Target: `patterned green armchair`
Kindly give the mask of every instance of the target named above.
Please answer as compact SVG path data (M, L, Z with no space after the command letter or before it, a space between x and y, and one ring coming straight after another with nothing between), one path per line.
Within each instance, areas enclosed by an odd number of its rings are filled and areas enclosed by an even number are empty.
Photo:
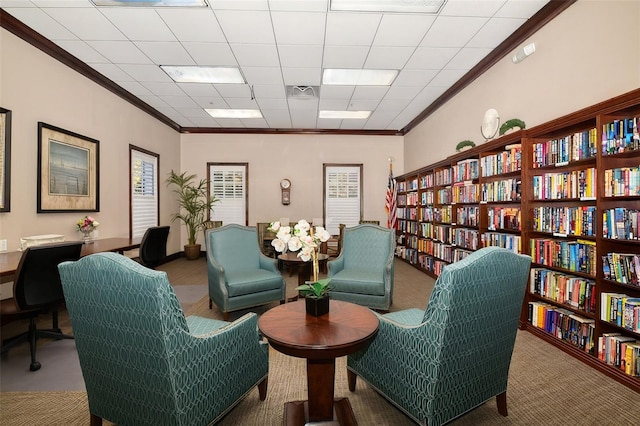
M58 266L87 392L92 425L100 425L103 419L121 425L208 425L221 418L258 384L261 401L266 398L268 366L268 347L259 339L256 314L248 314L231 323L193 316L185 318L165 272L151 270L121 255L113 253L100 253L85 257L75 262L64 262Z
M362 224L354 227L345 228L342 243L342 250L337 258L328 262L328 278L331 278L331 298L354 303L374 309L388 310L392 303L393 298L395 235L394 230L371 224Z
M482 404L496 395L499 414L507 416L506 397L508 373L531 261L530 257L516 254L506 249L491 247L477 251L463 260L445 267L437 281L426 310L411 309L379 316L380 324L378 333L368 348L348 357L347 364L350 391L355 391L356 379L358 375L419 424L432 426L446 423Z
M209 293L210 297L209 308L213 307L212 302L222 311L224 320L228 318L229 312L277 301L284 304L286 288L284 279L278 270L276 259L270 258L263 254L259 246L256 228L231 224L219 228L208 230L206 235Z

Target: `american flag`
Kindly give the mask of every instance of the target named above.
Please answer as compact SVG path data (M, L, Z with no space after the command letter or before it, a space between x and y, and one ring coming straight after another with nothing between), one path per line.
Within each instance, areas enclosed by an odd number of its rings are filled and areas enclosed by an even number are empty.
M387 223L387 227L391 229L397 229L396 204L396 198L397 192L396 181L393 175L392 168L392 164L390 164L390 168L387 189L386 191L385 208L388 218Z

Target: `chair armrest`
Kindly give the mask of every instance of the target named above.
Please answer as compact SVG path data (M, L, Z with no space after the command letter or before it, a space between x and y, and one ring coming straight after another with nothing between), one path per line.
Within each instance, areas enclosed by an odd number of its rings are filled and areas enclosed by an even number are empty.
M342 252L338 257L332 260L327 262L327 267L328 271L327 276L330 277L334 275L344 269L344 257Z
M262 253L259 253L259 265L260 269L271 271L275 273L279 273L278 269L277 268L277 260L273 258L271 258L267 256Z

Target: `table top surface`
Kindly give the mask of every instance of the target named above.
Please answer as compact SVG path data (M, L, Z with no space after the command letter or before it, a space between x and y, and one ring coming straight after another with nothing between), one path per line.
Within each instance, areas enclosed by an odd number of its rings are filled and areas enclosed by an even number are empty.
M330 300L329 313L318 317L306 314L305 300L301 299L295 302L283 304L269 310L260 317L258 325L261 332L275 349L283 353L296 357L322 359L334 358L350 354L364 347L377 332L379 324L377 316L368 308L347 302L335 300Z
M288 262L305 262L305 261L298 257L298 252L287 252L278 255L278 259ZM329 257L329 255L321 253L318 253L318 260L321 261L327 260Z
M90 244L84 244L81 252L81 256L85 256L96 253L103 252L121 252L134 249L140 247L141 238L115 237L114 238L96 239ZM0 276L13 275L16 271L23 251L12 251L8 252L0 253Z

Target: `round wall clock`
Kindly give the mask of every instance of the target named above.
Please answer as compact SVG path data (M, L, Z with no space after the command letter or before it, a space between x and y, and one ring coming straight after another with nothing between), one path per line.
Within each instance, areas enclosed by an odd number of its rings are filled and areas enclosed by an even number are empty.
M485 112L482 122L481 127L481 133L483 137L487 140L492 139L496 134L499 128L500 118L496 109L490 109Z
M285 178L280 181L281 193L281 201L283 205L289 205L290 203L290 194L291 182L290 180Z

